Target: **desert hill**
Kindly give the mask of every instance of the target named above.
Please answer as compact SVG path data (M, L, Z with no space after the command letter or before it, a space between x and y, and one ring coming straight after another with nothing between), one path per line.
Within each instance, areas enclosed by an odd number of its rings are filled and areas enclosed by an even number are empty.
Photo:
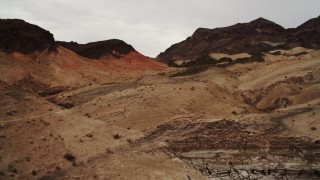
M31 89L44 90L57 87L66 87L71 88L85 86L89 84L129 81L138 77L143 74L147 74L158 73L166 70L166 65L155 61L141 54L133 49L133 47L120 40L111 40L89 43L85 45L74 43L55 42L53 36L50 32L39 27L28 23L22 20L12 19L1 20L0 32L1 66L1 76L0 80L9 84L22 84L27 85L31 83L35 85ZM103 59L106 61L99 61L96 59Z
M120 40L110 40L85 44L54 42L57 49L44 48L22 51L24 46L29 43L14 38L11 44L20 44L0 51L0 179L133 179L292 179L319 179L320 169L320 126L319 122L320 106L320 52L317 48L316 29L317 19L311 20L293 31L302 39L287 40L294 43L288 45L272 44L287 39L282 34L287 30L267 20L261 18L253 22L215 30L199 29L195 35L202 44L196 52L192 49L181 50L181 57L191 57L199 52L207 54L199 61L184 62L182 58L182 67L171 67L151 59L135 51L133 47ZM235 33L244 33L237 37L244 47L231 40L229 45L221 42L221 46L211 46L222 51L207 53L207 37L215 42ZM307 40L311 42L309 48L296 46ZM249 34L234 27L245 27ZM209 63L210 59L217 60L214 66ZM27 32L28 36L34 37L37 35ZM266 43L255 43L268 39ZM213 37L210 31L217 31ZM255 28L260 29L261 33L257 32ZM47 47L45 43L40 46ZM20 52L16 47L22 48Z

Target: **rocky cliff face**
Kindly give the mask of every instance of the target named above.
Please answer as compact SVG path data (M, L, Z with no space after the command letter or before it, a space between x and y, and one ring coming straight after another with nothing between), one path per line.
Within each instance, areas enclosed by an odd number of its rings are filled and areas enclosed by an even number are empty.
M43 29L38 26L28 23L22 20L16 19L0 19L0 50L7 52L19 52L24 54L28 54L37 51L42 51L46 49L50 51L56 51L56 44L53 36L50 32Z
M165 62L170 62L176 60L180 60L184 61L188 60L192 60L206 56L211 53L224 53L229 54L248 53L254 56L260 55L263 52L281 48L285 49L299 46L317 49L320 49L319 32L320 32L319 17L308 21L295 29L286 29L275 23L265 19L259 18L248 23L241 23L231 26L223 28L208 29L202 28L197 29L192 36L188 37L185 41L175 44L162 53L158 54L158 58Z
M56 42L60 45L64 46L64 47L73 51L79 55L92 59L99 59L104 56L108 56L119 57L122 55L126 55L136 50L130 45L121 40L115 39L110 39L112 40L107 40L103 41L95 42L84 44L79 44L75 42L61 42L63 41Z

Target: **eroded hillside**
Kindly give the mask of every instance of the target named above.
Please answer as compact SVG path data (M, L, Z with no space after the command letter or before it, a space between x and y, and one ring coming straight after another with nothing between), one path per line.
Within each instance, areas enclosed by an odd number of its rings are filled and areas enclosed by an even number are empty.
M289 51L281 51L282 54L308 52L295 58L269 54L266 63L239 64L225 68L212 67L205 71L191 75L180 76L182 69L172 69L167 74L142 76L137 80L114 84L94 84L72 89L60 88L57 92L37 94L28 87L29 83L8 84L2 81L1 88L1 173L3 178L10 177L14 179L37 178L46 178L67 179L71 178L90 179L125 179L129 177L138 177L144 179L170 177L174 179L205 179L209 177L239 178L247 175L253 178L273 178L286 176L305 178L317 177L319 169L319 104L319 71L320 56L318 51L300 48Z

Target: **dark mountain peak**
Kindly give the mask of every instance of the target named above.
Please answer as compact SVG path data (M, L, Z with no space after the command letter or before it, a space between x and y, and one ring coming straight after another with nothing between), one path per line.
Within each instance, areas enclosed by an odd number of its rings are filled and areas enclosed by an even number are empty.
M104 46L109 48L109 46L118 52L122 54L127 54L131 51L134 51L134 49L133 47L122 40L116 39L109 39L111 40L106 40L94 42L87 43L86 45L91 46Z
M193 34L191 37L192 38L200 38L205 36L211 32L212 30L213 29L203 28L198 28Z
M283 31L286 29L284 28L283 27L279 25L274 22L264 18L260 17L260 18L254 20L246 24L251 25L257 28L259 28L268 29L276 31Z
M50 51L56 51L56 46L55 41L53 35L48 31L43 29L38 26L28 23L23 20L17 19L0 19L0 50L7 52L20 52L26 54L32 53L36 51L42 51L46 49Z
M308 29L310 30L315 28L319 28L320 26L320 16L317 17L312 19L311 19L307 21L301 25L296 28L299 31L304 30L308 30Z
M93 59L99 59L104 56L109 55L111 55L115 57L119 57L119 56L128 54L133 51L135 51L135 50L132 46L121 40L117 39L109 39L111 40L106 40L102 41L92 42L85 44L79 44L76 42L72 42L74 41L68 42L58 41L57 43L63 46L68 49L69 49L82 56Z
M202 34L200 33L206 33L210 31L212 29L204 28L201 27L197 29L196 30L194 33L195 34L200 34L198 33Z
M260 17L250 22L251 23L275 23L271 21L262 17Z
M264 32L271 33L277 33L282 32L286 29L281 26L269 20L268 20L261 17L248 23L238 23L234 25L226 27L215 28L213 29L203 28L199 28L195 31L191 37L196 38L204 38L202 37L208 38L208 35L212 37L219 37L223 36L223 34L227 36L227 34L232 35L236 34L234 33L236 32L244 35L247 34L252 34L252 31Z
M1 21L5 21L10 24L17 23L27 23L27 22L21 19L1 19Z

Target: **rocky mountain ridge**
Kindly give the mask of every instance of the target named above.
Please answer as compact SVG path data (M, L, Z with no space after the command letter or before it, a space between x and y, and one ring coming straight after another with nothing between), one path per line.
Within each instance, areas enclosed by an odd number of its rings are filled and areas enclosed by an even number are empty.
M230 54L247 53L253 56L259 55L263 52L270 51L276 49L290 49L296 47L303 47L315 49L320 49L320 16L310 20L296 28L286 29L279 25L262 17L248 23L239 23L229 27L210 29L200 28L195 31L192 36L181 42L173 45L163 52L158 55L158 57L161 61L166 62L172 65L172 62L178 60L184 61L197 60L197 58L202 58L212 53L221 53Z

